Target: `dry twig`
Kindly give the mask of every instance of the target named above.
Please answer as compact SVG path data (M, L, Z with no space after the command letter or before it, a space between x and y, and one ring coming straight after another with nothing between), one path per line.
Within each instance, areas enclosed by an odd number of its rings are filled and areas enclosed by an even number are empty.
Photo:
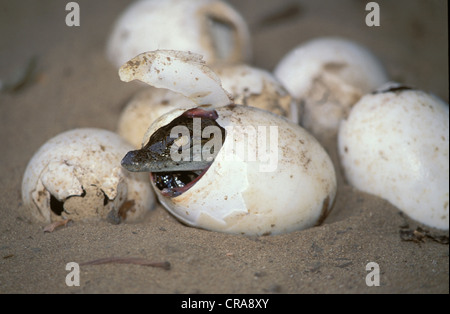
M43 231L51 233L52 232L57 228L61 226L67 226L67 224L72 220L70 219L64 219L66 220L56 221L44 227Z
M168 271L171 267L170 263L166 261L160 262L155 262L144 258L126 257L106 257L108 258L103 258L81 263L80 266L89 265L112 264L110 263L127 264L131 264L145 266L158 267L162 268Z

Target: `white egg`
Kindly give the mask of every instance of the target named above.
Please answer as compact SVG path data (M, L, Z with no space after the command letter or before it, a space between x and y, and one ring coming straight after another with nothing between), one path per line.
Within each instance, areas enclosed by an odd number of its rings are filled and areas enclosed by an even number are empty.
M111 219L116 222L121 220L130 221L135 221L140 218L154 206L154 194L150 187L148 178L145 174L131 173L123 169L120 165L120 161L124 154L134 147L114 133L106 130L87 128L82 128L64 132L52 138L42 145L29 162L24 174L22 184L22 197L24 205L35 220L47 223L63 219L81 220L90 219Z
M304 110L301 123L316 136L325 137L336 136L340 121L347 116L353 105L365 94L371 92L389 80L381 62L366 48L352 41L340 38L330 38L326 37L311 40L298 46L284 56L274 70L274 74L283 84L289 92L303 104Z
M347 120L342 122L338 136L340 157L345 174L350 184L361 190L378 196L389 201L413 219L429 226L449 230L449 106L438 98L422 91L409 89L393 85L375 93L364 96L353 108Z
M220 84L218 77L195 55L174 51L156 51L144 53L132 59L119 70L121 80L128 81L137 79L154 86L170 89L188 97L199 106L190 110L176 109L158 118L150 127L144 136L142 149L128 152L121 164L130 171L151 171L152 184L161 203L177 218L189 225L216 231L251 235L278 234L306 228L319 224L332 208L336 192L336 178L333 165L327 153L312 135L298 125L270 112L249 106L234 105L231 96ZM180 158L180 151L186 159Z
M142 0L135 2L128 7L118 19L107 43L107 54L112 63L118 67L131 58L141 53L158 49L170 49L186 51L202 54L208 63L224 62L229 63L250 61L251 53L250 33L247 25L239 13L224 1L216 0Z

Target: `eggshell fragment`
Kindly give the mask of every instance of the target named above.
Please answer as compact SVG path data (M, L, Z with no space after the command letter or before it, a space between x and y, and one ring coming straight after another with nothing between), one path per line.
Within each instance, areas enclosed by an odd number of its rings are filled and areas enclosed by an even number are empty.
M71 130L60 134L47 141L34 155L29 162L24 174L22 184L22 197L24 205L35 220L47 223L63 219L81 220L90 219L112 219L130 221L135 221L152 208L154 203L154 195L149 186L148 177L143 174L129 173L120 167L120 161L124 154L133 147L115 133L100 129L87 128Z
M224 1L214 0L141 0L133 3L123 12L116 22L107 44L107 56L115 66L120 67L123 63L141 53L159 49L168 49L184 51L189 51L203 55L208 63L224 62L229 63L250 61L251 57L250 32L246 23L239 13Z
M338 136L340 157L345 174L350 184L363 191L374 194L389 201L413 219L432 227L449 230L449 106L438 98L422 91L408 89L397 86L392 87L364 96L353 108L347 120L342 122Z
M353 105L365 94L371 92L388 81L387 75L380 61L366 48L354 42L341 38L324 37L309 41L298 46L288 53L279 63L274 70L274 74L290 93L303 104L304 110L301 123L316 136L323 137L331 137L337 134L340 121L347 116Z
M165 88L181 94L193 101L198 105L208 105L221 106L232 103L232 96L220 85L220 79L205 63L201 55L189 52L169 50L157 50L143 53L136 56L120 67L119 74L121 80L127 82L138 80L158 88Z

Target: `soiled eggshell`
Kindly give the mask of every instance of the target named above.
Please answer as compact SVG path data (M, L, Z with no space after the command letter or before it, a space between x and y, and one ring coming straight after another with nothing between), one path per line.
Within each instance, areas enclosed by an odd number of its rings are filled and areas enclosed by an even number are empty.
M296 123L299 121L299 111L297 103L280 82L268 71L245 64L220 64L222 65L212 66L213 71L220 77L222 87L229 92L232 96L235 104L246 105L258 108L283 116Z
M449 106L438 98L422 91L409 89L399 86L391 86L365 96L354 106L347 120L343 121L338 136L340 157L346 177L351 184L361 190L378 196L389 201L410 217L428 226L449 230Z
M182 108L186 109L196 107L196 104L182 95L169 90L149 87L138 92L130 101L122 112L119 119L117 133L137 148L141 147L142 139L150 124L154 122L158 118L169 111Z
M208 63L224 62L229 63L250 61L251 53L250 33L247 25L239 13L224 1L216 0L141 0L131 4L119 17L109 38L107 45L107 56L115 66L119 67L125 62L141 53L158 49L169 49L187 51L202 54Z
M190 110L176 109L158 118L149 128L144 136L142 149L129 152L122 160L122 166L131 171L149 171L154 189L161 203L177 218L189 225L210 230L251 235L278 234L306 228L319 224L332 208L336 192L336 178L333 165L327 153L312 135L298 125L270 112L253 107L233 104L232 97L221 85L217 75L207 67L198 55L176 51L152 51L137 56L121 67L119 74L123 81L139 80L153 86L170 89L189 98L199 106ZM214 159L204 159L208 166L200 162L196 164L191 160L181 162L174 160L167 150L176 142L183 140L184 145L191 143L195 146L195 120L189 121L198 117L205 124L205 128L198 131L204 139L211 137L206 132L206 126L221 133L214 133L214 140L220 139L220 149L214 148ZM186 142L186 138L167 136L179 125L184 126L193 124L192 142ZM196 169L184 167L198 166L203 165Z
M22 184L22 197L24 205L35 220L47 223L63 219L81 220L90 219L111 219L116 222L123 220L130 222L140 218L154 206L154 195L149 185L148 176L140 173L131 173L123 169L120 165L120 161L124 154L133 147L115 133L105 130L90 128L83 128L64 132L50 139L43 144L30 160L24 174Z
M332 207L336 191L336 179L333 165L328 155L316 139L300 126L269 112L248 106L230 105L214 109L218 115L216 122L226 130L227 134L223 145L211 166L193 186L179 196L172 197L158 188L152 179L152 184L161 203L176 217L188 225L216 231L253 235L279 234L308 228L318 224L327 216ZM184 110L175 110L159 118L149 129L143 142L147 142L154 132L182 114ZM240 153L237 142L245 146L245 154ZM260 128L265 130L266 134L258 133Z
M366 48L352 41L341 38L325 37L311 40L298 46L284 56L274 70L274 74L290 93L302 103L304 107L301 124L315 135L321 137L327 137L336 136L340 121L347 116L353 105L364 95L371 92L389 80L381 62Z

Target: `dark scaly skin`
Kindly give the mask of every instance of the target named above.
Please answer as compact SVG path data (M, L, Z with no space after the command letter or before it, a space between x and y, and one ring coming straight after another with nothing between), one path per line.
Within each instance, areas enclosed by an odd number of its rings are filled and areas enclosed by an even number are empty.
M191 153L190 160L173 161L170 155L170 148L174 143L177 138L171 138L170 133L173 127L178 126L184 126L188 128L192 139L193 129L193 118L202 118L201 123L202 130L209 125L213 125L218 126L215 121L218 116L215 110L206 110L199 108L195 108L187 111L167 125L160 128L151 136L148 143L141 149L128 152L121 162L122 166L129 171L134 172L144 172L161 173L187 171L202 171L211 165L213 161L207 160L194 161L194 159L191 139ZM201 142L202 147L209 139L202 139ZM225 137L225 133L223 129L222 136L222 144Z
M144 148L142 149L128 152L120 164L129 171L134 172L151 172L155 173L162 172L196 171L200 171L212 164L212 161L208 161L204 160L200 161L173 161L170 156L166 157L156 156Z

